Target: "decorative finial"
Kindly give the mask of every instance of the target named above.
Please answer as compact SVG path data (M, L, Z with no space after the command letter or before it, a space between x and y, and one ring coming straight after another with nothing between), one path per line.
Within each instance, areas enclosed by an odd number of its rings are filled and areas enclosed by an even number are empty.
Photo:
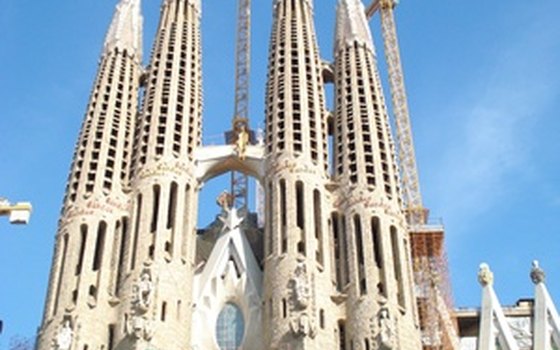
M539 263L536 259L532 263L532 268L530 273L530 277L531 279L534 284L544 283L545 279L545 274L544 270L540 268Z
M484 287L493 285L494 280L494 276L487 263L483 263L479 265L478 279L479 283Z

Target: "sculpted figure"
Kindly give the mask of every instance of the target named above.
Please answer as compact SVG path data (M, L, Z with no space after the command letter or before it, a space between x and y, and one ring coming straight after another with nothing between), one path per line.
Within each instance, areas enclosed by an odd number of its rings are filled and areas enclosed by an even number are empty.
M144 310L144 311L148 309L151 303L153 291L153 285L150 274L147 272L143 272L139 280L134 287L133 292L134 293L133 304L137 306L140 310Z
M380 332L379 335L380 345L385 349L393 349L395 340L395 328L388 309L384 307L380 310L378 318Z
M303 312L303 313L296 317L292 318L290 323L290 327L293 333L298 336L309 336L314 339L317 329L316 325L313 319L307 313Z
M294 275L290 281L294 303L294 306L298 309L305 309L309 305L310 297L310 290L306 267L305 263L301 260L296 268Z
M144 340L150 340L153 335L153 329L151 323L147 318L139 316L133 316L129 321L126 328L127 334L137 340L143 339Z
M69 350L72 344L74 332L73 331L69 320L66 320L58 332L55 341L55 350Z

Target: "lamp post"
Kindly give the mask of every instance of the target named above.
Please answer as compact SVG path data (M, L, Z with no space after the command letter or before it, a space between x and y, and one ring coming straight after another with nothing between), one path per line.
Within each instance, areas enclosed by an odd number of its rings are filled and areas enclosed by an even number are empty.
M15 204L11 204L7 199L0 197L0 216L9 216L9 220L11 224L28 224L31 215L32 207L29 202L19 202Z

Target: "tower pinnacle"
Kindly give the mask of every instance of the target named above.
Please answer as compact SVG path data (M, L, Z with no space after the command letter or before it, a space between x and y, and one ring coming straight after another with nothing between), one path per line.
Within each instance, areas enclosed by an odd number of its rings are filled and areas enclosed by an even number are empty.
M117 48L130 51L130 54L134 55L141 59L142 55L142 34L143 18L141 12L141 0L121 0L117 7L104 44L104 51L107 52Z
M360 0L339 0L338 2L336 28L335 50L338 51L342 45L346 45L354 43L356 41L367 46L374 54L375 51L371 34L365 14L365 10L363 4Z

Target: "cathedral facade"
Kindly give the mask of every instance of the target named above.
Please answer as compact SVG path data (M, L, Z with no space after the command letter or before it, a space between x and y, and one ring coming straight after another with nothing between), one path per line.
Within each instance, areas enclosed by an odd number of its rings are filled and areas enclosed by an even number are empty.
M265 136L261 142L211 146L202 145L201 0L162 0L161 16L148 67L142 67L142 18L139 0L120 0L107 37L75 151L58 230L43 321L38 334L38 350L221 349L342 349L355 350L394 349L411 350L422 349L421 329L414 287L410 237L403 207L395 149L379 74L375 49L361 0L340 0L337 7L334 61L327 66L320 58L314 27L313 0L274 0L265 101ZM237 211L227 200L220 200L221 212L209 227L197 230L198 196L203 182L231 170L244 173L257 179L264 192L264 226L250 213ZM324 102L326 80L334 84L334 107L331 113Z

